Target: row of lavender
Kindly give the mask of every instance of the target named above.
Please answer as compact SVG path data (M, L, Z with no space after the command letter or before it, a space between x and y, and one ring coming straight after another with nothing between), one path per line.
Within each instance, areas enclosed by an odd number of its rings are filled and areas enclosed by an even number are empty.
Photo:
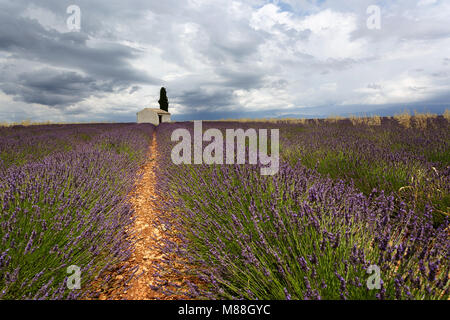
M125 232L126 228L132 221L132 209L127 202L127 196L134 184L139 168L145 160L154 126L150 125L101 124L95 125L60 125L4 128L0 130L0 282L0 299L73 299L91 296L107 279L98 275L120 264L124 268L115 272L120 273L125 270L132 246L130 238ZM70 265L81 268L81 290L70 290L67 284L73 269L66 270ZM95 280L97 286L91 286Z
M166 199L165 213L154 225L162 225L170 236L160 245L170 259L162 262L156 275L161 278L159 289L167 293L176 293L188 286L192 298L245 299L446 299L450 298L449 279L449 218L442 218L437 225L433 219L436 203L434 198L404 197L387 188L362 192L364 184L358 184L370 176L350 174L356 165L364 163L367 169L384 161L379 179L371 182L382 187L389 186L382 170L394 172L403 165L409 170L419 163L427 172L439 172L439 177L425 177L431 180L448 181L448 162L440 152L448 152L448 136L438 131L448 129L448 124L441 121L427 132L404 132L397 124L386 121L381 128L357 127L345 122L334 124L279 125L283 157L279 174L272 177L261 177L258 167L241 165L214 166L198 165L172 166L170 159L171 146L170 135L178 126L192 130L192 124L164 124L158 127L157 136L160 155L159 190ZM211 127L219 128L274 127L269 123L204 123L204 129ZM324 165L321 160L333 161L334 150L339 150L342 158L355 154L361 157L350 161L354 166L338 165ZM165 282L164 275L169 270L182 274L188 281L180 288L179 284ZM448 184L441 187L441 200L448 196ZM325 150L331 154L321 157Z
M317 126L301 126L285 125L282 129L282 156L293 165L299 161L309 168L313 168L323 175L328 175L335 179L342 179L353 182L357 188L367 195L371 193L373 189L383 190L388 193L395 195L396 199L403 201L413 209L424 210L426 205L432 205L435 224L440 223L449 214L450 208L450 123L442 117L428 119L428 126L422 129L401 127L394 119L384 118L381 126L354 126L347 120L340 121L335 124L325 123Z

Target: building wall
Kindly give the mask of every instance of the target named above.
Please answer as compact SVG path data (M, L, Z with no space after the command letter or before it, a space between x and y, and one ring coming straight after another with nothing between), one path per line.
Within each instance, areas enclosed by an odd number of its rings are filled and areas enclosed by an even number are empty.
M162 115L162 121L161 121L162 123L167 122L171 122L171 116L169 115Z
M137 113L137 123L151 123L155 125L158 125L159 123L159 118L157 113L153 111L144 110Z

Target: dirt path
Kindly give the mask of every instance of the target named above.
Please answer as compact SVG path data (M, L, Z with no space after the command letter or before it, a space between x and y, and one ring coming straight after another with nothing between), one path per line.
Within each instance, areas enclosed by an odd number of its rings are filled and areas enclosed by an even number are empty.
M138 277L135 277L129 284L129 288L125 293L121 295L121 299L132 300L164 299L164 297L150 288L154 283L152 275L154 271L153 266L156 261L162 256L152 248L154 244L154 238L160 238L159 231L152 226L152 222L157 211L155 210L156 196L155 188L156 180L155 170L157 166L156 162L157 152L156 134L154 132L150 152L150 157L143 169L143 175L136 188L131 201L134 207L136 218L134 226L138 240L135 246L135 250L131 259L131 264L139 266Z
M131 195L130 201L134 209L136 218L131 230L129 230L131 234L135 235L136 239L134 251L130 260L128 261L131 266L138 266L139 268L135 275L125 288L122 286L110 281L106 288L99 293L98 299L103 300L147 300L160 299L164 300L181 299L185 299L188 297L181 295L176 295L168 296L162 293L152 290L151 287L156 285L153 275L155 271L155 264L163 258L163 253L155 248L155 244L166 236L153 226L156 216L161 213L156 206L163 201L158 196L156 192L156 171L158 166L156 160L158 156L156 137L156 133L153 133L152 142L149 153L150 157L140 172L141 178L137 183L135 189ZM177 276L173 276L170 272L165 276L170 280L181 285L184 282ZM116 276L113 272L112 277L115 281L124 279L122 275Z

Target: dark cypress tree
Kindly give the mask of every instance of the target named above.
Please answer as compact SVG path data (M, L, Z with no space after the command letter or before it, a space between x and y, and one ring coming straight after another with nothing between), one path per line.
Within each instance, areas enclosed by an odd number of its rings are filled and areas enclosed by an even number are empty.
M169 103L168 100L166 92L166 90L163 86L160 91L160 98L158 102L160 106L160 109L168 112Z

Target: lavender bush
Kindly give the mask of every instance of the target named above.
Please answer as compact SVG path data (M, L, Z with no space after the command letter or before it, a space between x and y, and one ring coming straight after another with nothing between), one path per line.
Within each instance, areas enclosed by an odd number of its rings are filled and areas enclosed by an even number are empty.
M84 125L1 128L0 148L2 157L0 164L0 299L74 299L90 296L91 282L104 272L117 264L128 260L132 246L125 230L132 221L132 210L127 201L127 195L133 186L139 167L145 160L153 129L153 125ZM81 267L82 290L68 290L66 284L68 275L66 270L71 264ZM15 158L11 154L19 156L19 161Z
M328 175L333 178L352 181L365 195L369 195L374 188L381 189L388 193L393 193L397 199L406 203L413 209L424 210L427 205L432 206L434 219L436 224L440 223L449 212L450 208L450 127L448 121L441 117L436 119L430 119L430 124L426 129L404 128L392 119L383 119L382 126L354 126L347 120L342 120L334 124L324 123L317 125L282 125L282 156L294 166L298 161L309 168L313 168L323 175Z
M177 293L180 284L164 282L164 274L169 270L179 273L187 279L197 279L185 283L192 298L243 299L449 299L449 255L448 218L443 218L438 225L433 225L434 204L424 201L422 206L414 206L415 198L402 199L392 192L374 188L368 192L362 192L349 176L328 176L316 168L308 169L302 160L318 149L303 149L304 140L294 140L301 132L319 130L313 126L307 128L283 125L280 136L292 141L289 145L284 140L284 148L291 148L292 153L285 153L279 174L273 177L264 177L259 174L259 168L251 166L171 166L170 161L170 134L177 127L193 128L190 124L163 125L156 130L160 152L159 190L166 200L165 213L154 226L163 225L170 237L160 245L170 259L163 260L156 275L161 278L160 289L167 293ZM371 266L380 267L380 290L366 286L370 276L367 272ZM346 142L347 150L356 154L365 152L359 148L357 136ZM210 123L211 128L256 126L252 124ZM426 166L427 160L409 150L412 159ZM303 150L296 162L290 156L295 149ZM349 172L348 167L339 166L339 173ZM441 171L446 163L436 163ZM267 127L273 125L261 123L257 127ZM365 129L359 128L355 131L364 134ZM294 135L285 134L297 130Z

